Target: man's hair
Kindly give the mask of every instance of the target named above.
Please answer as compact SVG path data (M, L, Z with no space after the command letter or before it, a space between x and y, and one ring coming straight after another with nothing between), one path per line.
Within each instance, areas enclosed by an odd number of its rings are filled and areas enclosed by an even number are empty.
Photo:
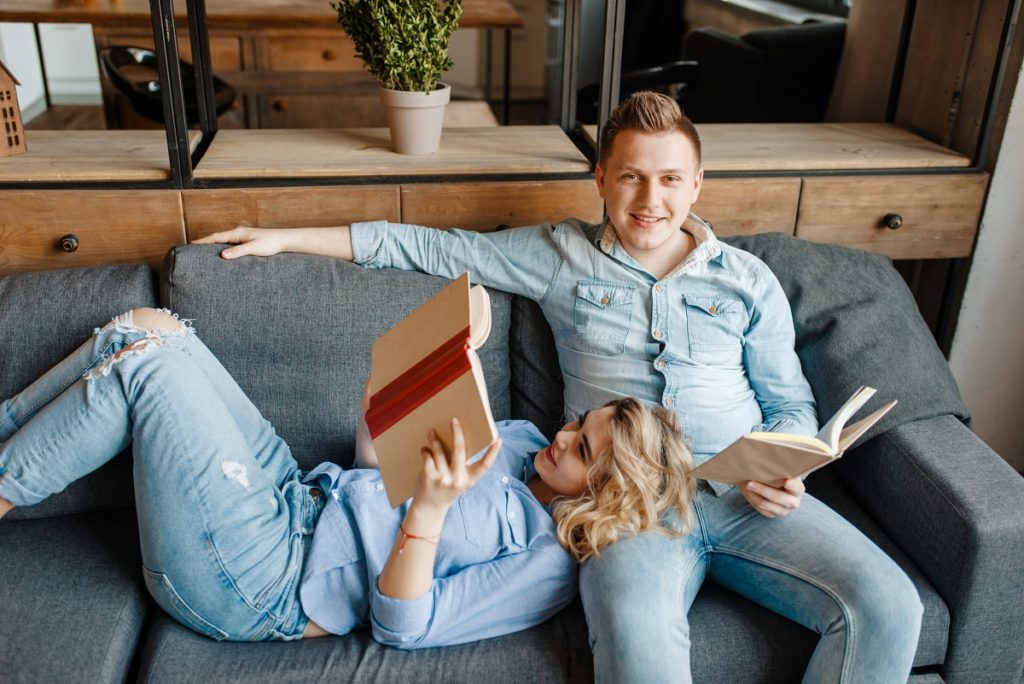
M599 152L599 163L606 161L611 152L614 141L619 133L625 131L637 131L645 133L660 133L676 131L682 133L691 143L694 149L698 168L701 163L701 141L696 129L675 100L665 95L650 91L638 91L618 105L602 128Z
M609 424L610 445L596 455L588 471L586 491L575 497L558 499L553 510L559 541L581 563L621 537L651 531L668 536L683 535L693 526L693 516L690 505L694 495L695 485L689 474L693 467L692 455L685 443L675 412L659 407L649 407L633 397L608 402L616 410ZM674 510L674 514L668 522L664 514Z

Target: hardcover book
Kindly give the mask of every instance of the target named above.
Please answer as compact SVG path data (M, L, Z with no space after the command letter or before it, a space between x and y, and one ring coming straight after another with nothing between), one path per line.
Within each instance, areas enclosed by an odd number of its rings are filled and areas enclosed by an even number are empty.
M449 450L453 447L450 419L458 417L464 432L467 456L477 453L497 439L481 365L476 351L488 338L491 323L489 297L482 286L470 287L468 272L455 280L381 336L373 345L369 383L369 406L365 417L391 506L398 506L412 496L422 465L421 449L427 442L427 430L432 427Z

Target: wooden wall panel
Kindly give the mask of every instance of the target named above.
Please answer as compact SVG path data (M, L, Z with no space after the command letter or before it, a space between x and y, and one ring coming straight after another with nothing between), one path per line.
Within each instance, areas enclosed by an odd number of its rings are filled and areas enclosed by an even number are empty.
M190 240L241 225L257 227L278 227L282 228L343 225L358 221L377 220L399 221L400 217L398 185L358 186L189 190L182 192L186 232Z

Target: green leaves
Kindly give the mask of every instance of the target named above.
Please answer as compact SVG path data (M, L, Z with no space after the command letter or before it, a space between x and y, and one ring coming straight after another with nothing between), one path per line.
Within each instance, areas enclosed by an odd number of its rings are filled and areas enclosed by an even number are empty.
M448 54L449 40L462 14L462 0L339 0L330 4L338 15L338 21L355 43L357 57L363 60L371 74L383 87L398 90L432 92L442 74L454 65Z

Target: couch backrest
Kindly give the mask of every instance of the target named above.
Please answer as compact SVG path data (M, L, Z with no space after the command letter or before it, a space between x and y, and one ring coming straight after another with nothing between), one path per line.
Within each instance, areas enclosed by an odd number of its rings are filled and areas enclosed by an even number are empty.
M808 242L780 234L763 234L722 240L757 255L773 270L790 300L796 332L796 344L802 367L816 397L819 418L826 421L860 385L870 385L880 390L868 406L872 409L889 400L898 399L900 404L867 434L868 439L896 425L949 413L966 422L970 417L947 364L928 329L906 284L887 257L842 247ZM517 297L513 305L512 354L512 414L534 421L550 438L562 422L562 384L554 342L538 305Z
M197 332L292 449L301 466L307 469L327 459L347 466L352 459L360 399L368 373L372 342L382 333L448 283L446 279L414 273L368 269L331 258L290 254L270 258L250 257L229 261L219 257L220 246L187 245L173 249L168 255L160 288L162 303L183 317L192 319ZM492 326L490 337L480 352L495 420L510 417L508 341L511 297L491 290Z
M145 265L119 265L94 268L60 270L16 275L0 278L0 397L6 399L21 390L85 341L96 327L102 326L114 316L132 308L157 305L156 274ZM10 515L11 519L50 516L131 505L133 501L129 458L123 454L106 466L35 506L15 509Z

